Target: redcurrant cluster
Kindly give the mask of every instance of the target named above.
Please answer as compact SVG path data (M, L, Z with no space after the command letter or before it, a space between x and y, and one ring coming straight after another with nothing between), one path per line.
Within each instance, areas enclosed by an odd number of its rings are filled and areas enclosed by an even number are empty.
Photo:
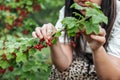
M14 57L10 60L8 60L6 54L5 53L1 55L2 59L0 60L7 61L9 63L12 59L14 61L16 58L17 57L15 53L14 52L10 54ZM0 68L0 74L4 74L6 71L7 70L11 72L15 69L14 68L13 66L9 66L8 68Z
M39 50L42 50L40 49L44 48L48 46L52 46L52 39L50 38L49 40L48 38L46 42L44 38L40 39L39 43L33 47Z
M8 28L6 29L11 30L15 27L22 27L24 23L23 22L28 16L31 12L35 11L40 11L41 9L41 7L39 3L36 2L38 1L30 1L33 3L31 5L27 5L26 3L19 5L21 6L16 6L16 8L14 8L9 5L5 6L7 5L2 5L2 3L0 3L0 11L2 11L12 13L16 13L16 17L15 15L13 16L9 16L13 18L11 18L12 21L13 19L12 24L7 22L5 22L5 28ZM22 1L20 0L16 0L13 2L18 3L22 3ZM28 31L23 31L23 34L28 34ZM28 7L32 9L31 11L28 9Z
M13 72L14 68L15 67L11 66L5 69L1 68L0 69L0 74L4 74L5 73L7 69L11 72Z
M75 41L76 41L77 38L80 38L81 32L77 32L75 37L73 39L72 38L70 42L73 48L76 48L77 45Z

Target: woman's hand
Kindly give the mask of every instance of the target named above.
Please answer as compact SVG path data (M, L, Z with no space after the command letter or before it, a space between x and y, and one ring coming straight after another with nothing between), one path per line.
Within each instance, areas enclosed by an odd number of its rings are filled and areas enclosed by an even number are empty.
M32 32L32 36L35 38L37 38L44 39L47 43L48 39L52 38L52 35L55 34L56 30L52 24L50 23L46 24L45 24L41 27L36 27L35 31Z
M69 67L72 62L73 58L72 60L72 52L73 52L70 45L68 44L64 44L59 42L59 41L54 45L49 45L48 42L49 44L49 39L52 39L52 35L56 33L56 29L54 27L51 23L47 23L49 24L45 24L41 27L37 27L35 30L35 31L32 32L32 36L35 38L39 38L43 40L43 38L50 47L50 50L52 62L56 67L59 71L63 71Z
M106 33L104 29L102 28L100 28L100 31L98 35L93 34L87 35L85 35L85 37L88 42L90 47L93 51L98 49L102 46L103 46L106 41L106 38L105 37Z

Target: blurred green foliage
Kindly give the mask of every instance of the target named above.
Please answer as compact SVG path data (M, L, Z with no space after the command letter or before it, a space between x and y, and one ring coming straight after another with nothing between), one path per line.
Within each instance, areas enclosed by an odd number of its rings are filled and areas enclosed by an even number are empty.
M50 23L49 22L55 25L56 22L58 18L59 10L63 7L64 3L64 1L62 0L37 0L39 2L34 4L34 5L39 4L41 5L41 8L39 12L37 10L37 12L32 10L32 6L33 6L31 2L37 1L36 0L4 0L0 0L0 4L0 9L2 9L1 6L2 7L1 5L8 6L8 5L12 6L12 12L10 8L11 7L6 7L7 10L5 11L0 11L0 43L1 41L0 47L0 59L4 61L2 58L11 58L11 55L8 55L12 53L8 53L7 55L7 50L1 46L2 43L4 46L4 42L8 42L7 41L11 44L7 44L6 46L12 47L12 45L11 43L16 41L18 38L25 37L29 38L33 37L31 35L32 31L34 31L35 27L40 26L41 26L46 23ZM13 80L14 80L15 77L19 78L19 80L24 80L22 79L31 80L47 80L48 77L50 72L51 66L51 61L49 52L50 54L49 48L46 48L41 51L37 51L31 50L28 52L30 53L26 55L28 56L22 57L20 57L24 55L20 53L17 54L18 57L12 61L16 63L7 65L8 63L8 62L1 64L0 70L4 70L3 67L7 67L7 66L14 65L14 71L12 71L10 72L8 68L5 69L6 72L2 72L3 74L0 73L0 80L6 79ZM21 16L20 18L18 14L20 14L18 10L18 13L16 10L17 6L21 6L21 7L29 10L30 14L22 20L20 24L18 21L17 25L12 25L14 21L14 20L19 19L21 20ZM26 61L26 57L27 57L28 61L24 63L25 62L20 62L20 60ZM22 6L27 5L27 7L26 8L22 7ZM13 2L18 1L18 3L17 4ZM26 45L22 47L24 48L22 49L27 49L23 47L27 46ZM24 15L26 15L25 13ZM30 44L32 44L31 42Z
M38 13L35 15L33 15L33 17L39 24L40 25L45 24L43 23L48 23L49 22L55 25L55 24L57 20L59 15L59 11L64 5L64 0L51 0L53 1L49 0L45 0L47 1L44 3L43 2L44 7L43 10L40 11L40 13Z

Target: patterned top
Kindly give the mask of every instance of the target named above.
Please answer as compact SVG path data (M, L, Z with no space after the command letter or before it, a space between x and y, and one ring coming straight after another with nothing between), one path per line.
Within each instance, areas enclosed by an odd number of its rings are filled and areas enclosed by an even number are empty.
M107 47L107 51L109 51L107 53L116 57L120 58L120 34L119 36L120 32L120 1L117 0L117 16L112 30L110 38L109 43ZM61 20L62 21L64 17L64 12L65 6L60 10L59 14L60 12L59 17L59 18L55 26L57 30L58 28L58 31L61 27L62 28ZM59 41L62 43L65 42L69 42L68 41L66 38L64 42L64 33L65 32L60 32L63 34L59 37ZM89 46L86 47L86 52L91 52L91 50Z

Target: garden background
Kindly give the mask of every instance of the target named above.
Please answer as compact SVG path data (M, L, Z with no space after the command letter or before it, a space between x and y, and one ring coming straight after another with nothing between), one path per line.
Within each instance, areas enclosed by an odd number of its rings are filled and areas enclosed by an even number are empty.
M33 30L35 30L35 27L40 26L41 26L45 23L51 22L51 23L55 25L56 21L57 21L60 8L64 5L64 1L62 0L0 0L0 80L47 80L48 76L50 72L51 66L50 52L48 47L44 48L45 49L39 50L35 49L34 46L37 45L37 41L34 40L31 35Z

